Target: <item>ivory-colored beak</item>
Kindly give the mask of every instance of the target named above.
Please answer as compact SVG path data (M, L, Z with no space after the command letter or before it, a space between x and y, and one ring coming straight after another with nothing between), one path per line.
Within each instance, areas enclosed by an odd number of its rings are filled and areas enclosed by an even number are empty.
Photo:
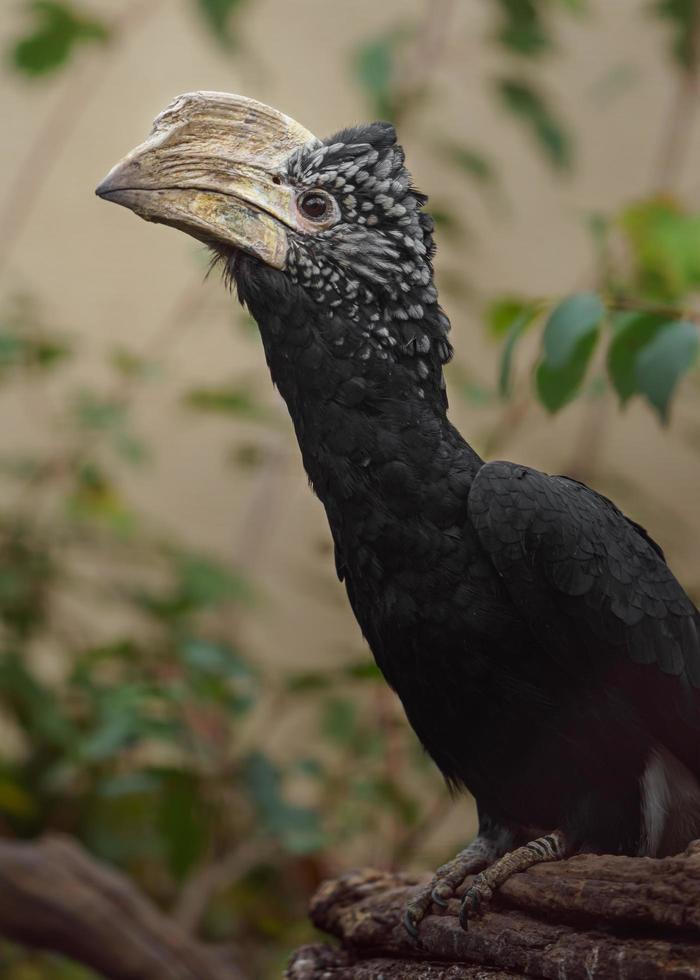
M127 207L146 220L171 225L208 244L223 244L242 249L275 268L284 269L287 251L287 229L300 227L294 191L282 182L283 165L294 150L315 139L303 126L276 110L244 96L195 91L178 97L156 118L150 137L118 163L95 190L99 196Z

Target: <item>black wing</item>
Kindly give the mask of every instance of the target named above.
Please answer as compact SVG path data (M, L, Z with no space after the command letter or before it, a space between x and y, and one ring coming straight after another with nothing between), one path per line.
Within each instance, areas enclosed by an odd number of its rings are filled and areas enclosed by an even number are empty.
M592 663L625 655L638 664L656 664L662 673L679 678L685 687L700 688L700 614L668 567L661 550L640 526L627 519L611 502L584 485L562 476L550 476L523 466L501 461L485 464L478 472L469 495L469 513L481 542L517 609L536 635L540 647L558 661L567 660L573 674L585 671Z

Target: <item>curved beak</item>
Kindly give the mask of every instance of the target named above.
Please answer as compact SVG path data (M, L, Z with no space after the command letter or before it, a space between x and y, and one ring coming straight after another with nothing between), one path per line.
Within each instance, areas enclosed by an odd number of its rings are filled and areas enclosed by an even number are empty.
M316 138L304 127L275 109L246 97L222 93L196 92L179 96L156 119L150 136L115 166L97 188L96 195L127 207L146 220L171 225L208 244L221 244L240 248L276 268L284 269L287 251L287 230L298 224L293 190L280 181L284 163L293 151Z

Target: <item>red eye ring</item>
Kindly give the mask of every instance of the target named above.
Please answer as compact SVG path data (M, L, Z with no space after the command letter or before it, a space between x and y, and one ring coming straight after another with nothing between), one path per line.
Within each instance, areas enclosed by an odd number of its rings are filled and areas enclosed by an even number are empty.
M332 214L332 200L329 195L322 191L316 190L312 190L302 193L298 199L297 205L302 214L309 219L317 222L326 220Z

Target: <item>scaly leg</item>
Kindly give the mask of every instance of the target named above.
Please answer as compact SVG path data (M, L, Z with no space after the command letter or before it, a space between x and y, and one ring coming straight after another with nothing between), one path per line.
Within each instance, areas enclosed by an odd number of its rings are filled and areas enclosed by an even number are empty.
M479 873L463 898L460 913L460 922L463 928L467 930L469 918L483 913L484 907L490 900L495 890L513 875L540 863L560 860L568 856L572 849L563 831L556 830L549 834L541 837L506 854L486 869Z
M501 830L494 836L492 832L487 836L482 832L462 851L453 859L439 868L430 882L418 891L416 895L407 906L404 916L404 926L414 940L418 938L418 927L432 903L444 908L458 887L466 877L486 867L506 853L513 841L512 835L507 831Z

